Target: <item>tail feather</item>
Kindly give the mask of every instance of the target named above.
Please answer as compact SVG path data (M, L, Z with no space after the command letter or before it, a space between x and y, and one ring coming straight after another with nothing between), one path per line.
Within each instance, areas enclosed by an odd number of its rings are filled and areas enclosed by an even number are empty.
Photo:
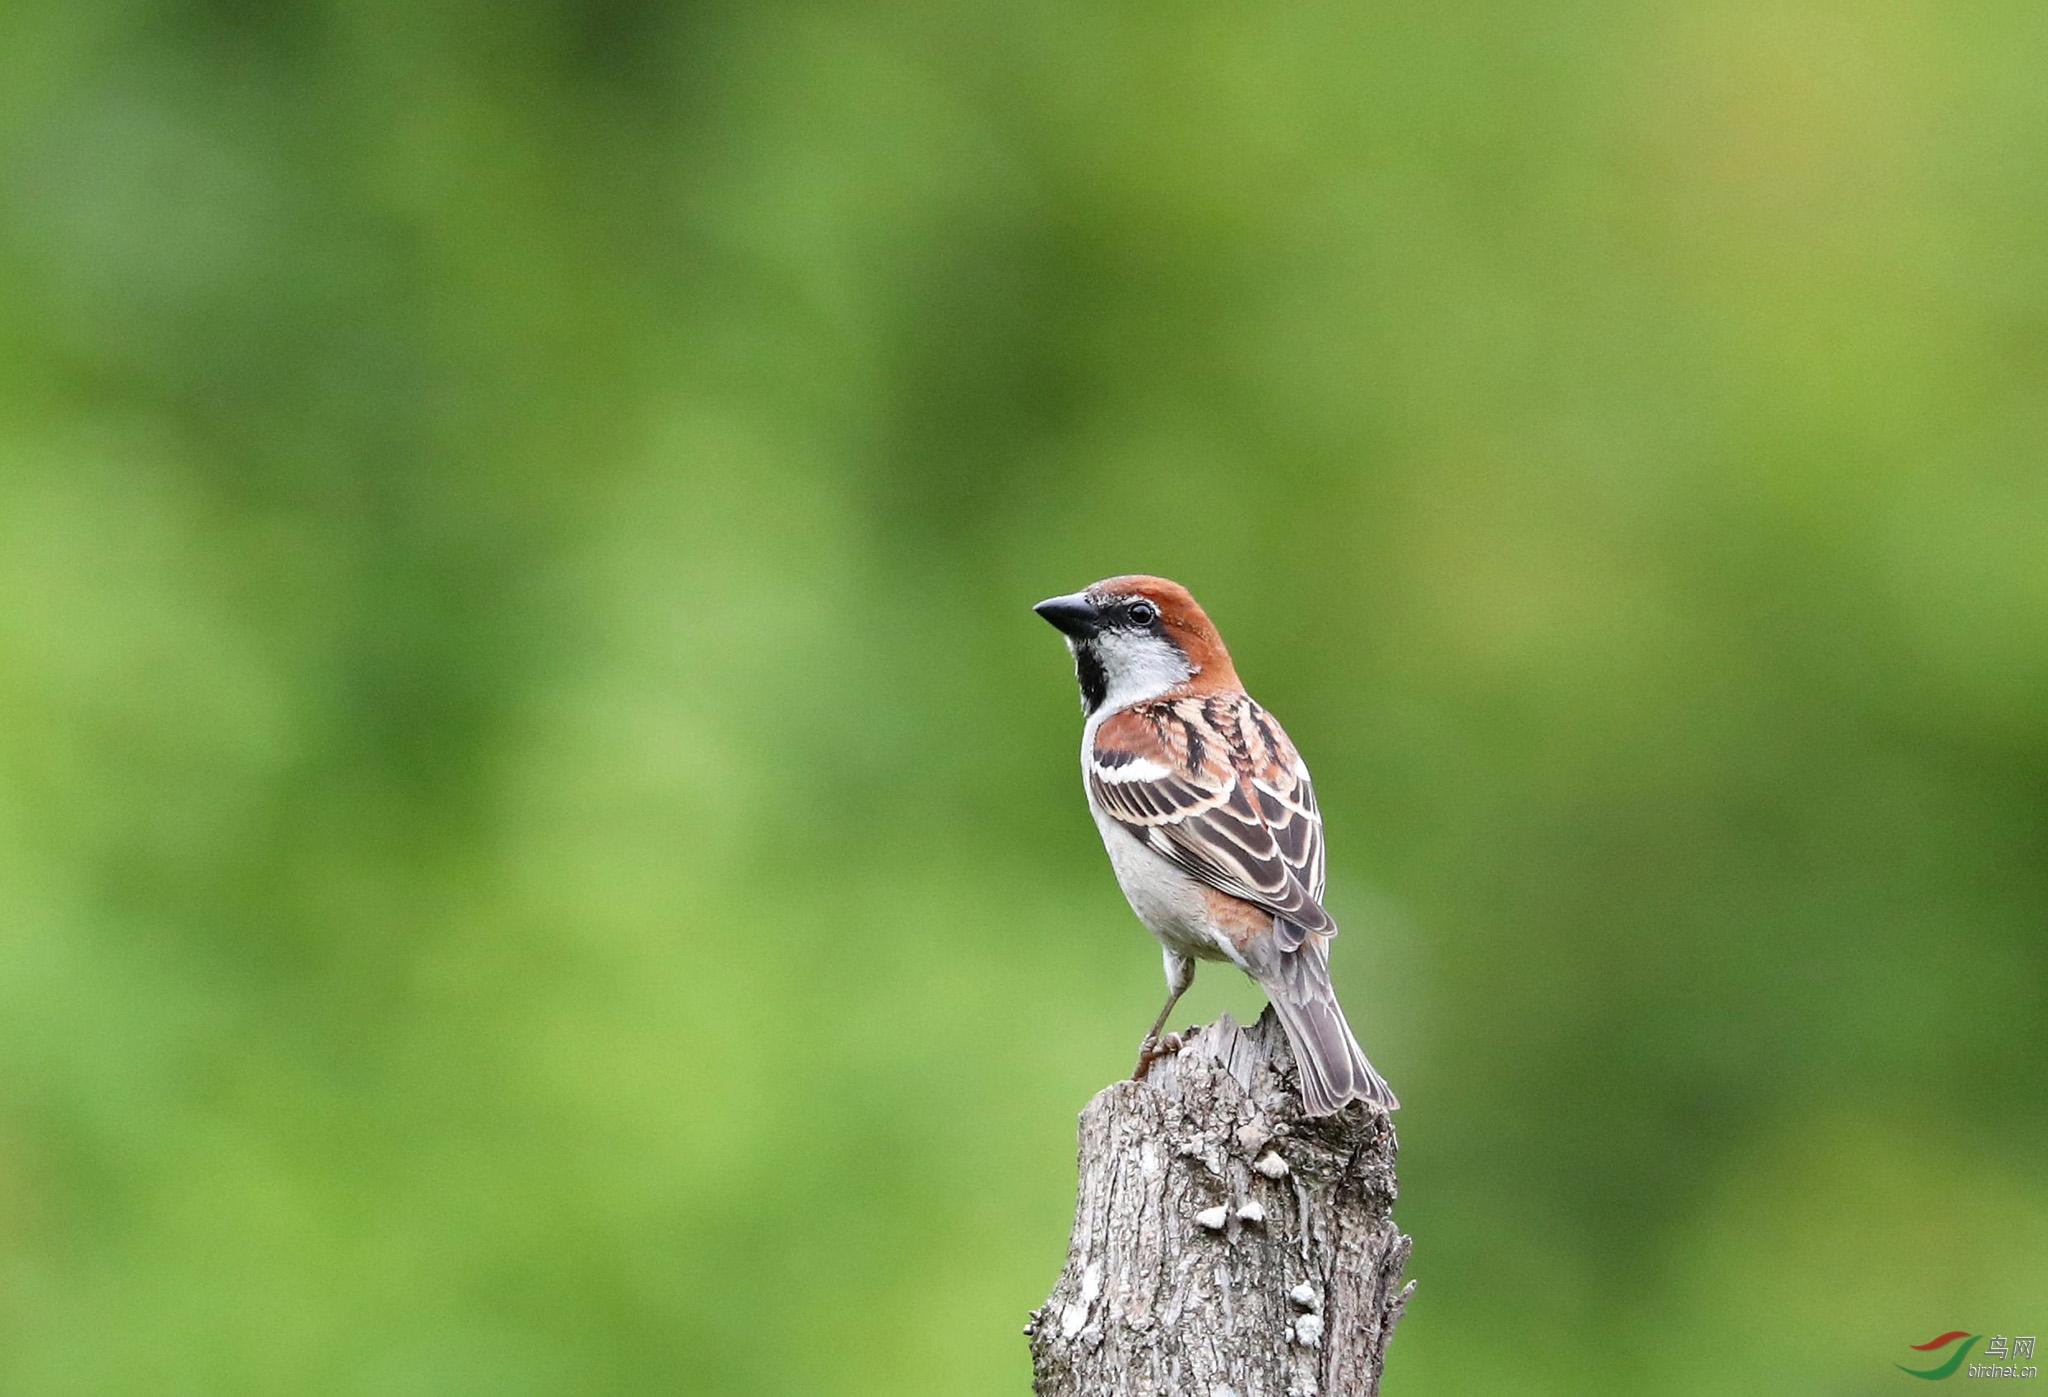
M1276 964L1258 977L1280 1019L1296 1061L1304 1106L1310 1115L1330 1114L1352 1100L1368 1101L1390 1112L1400 1106L1393 1092L1366 1059L1347 1022L1329 980L1324 938L1308 937L1298 948L1279 954Z

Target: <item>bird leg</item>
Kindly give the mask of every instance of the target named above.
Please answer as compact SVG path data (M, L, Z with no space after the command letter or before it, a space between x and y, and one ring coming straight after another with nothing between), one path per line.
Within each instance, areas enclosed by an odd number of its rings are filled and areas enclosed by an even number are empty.
M1168 1034L1162 1041L1160 1032L1178 1001L1191 985L1195 975L1196 961L1167 948L1164 952L1164 966L1169 992L1165 1003L1141 1044L1137 1064L1131 1080L1143 1080L1155 1060L1179 1051L1183 1044L1179 1034Z

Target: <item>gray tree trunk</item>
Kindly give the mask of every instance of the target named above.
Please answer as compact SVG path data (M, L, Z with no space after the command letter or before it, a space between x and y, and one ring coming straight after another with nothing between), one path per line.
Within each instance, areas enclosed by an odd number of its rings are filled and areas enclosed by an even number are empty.
M1400 1285L1411 1242L1393 1223L1396 1139L1388 1116L1358 1102L1322 1119L1301 1115L1285 1036L1270 1009L1248 1029L1227 1015L1193 1034L1178 1055L1158 1062L1144 1082L1118 1082L1097 1094L1080 1119L1079 1191L1067 1260L1049 1299L1028 1324L1038 1397L1375 1397L1388 1343L1414 1284Z

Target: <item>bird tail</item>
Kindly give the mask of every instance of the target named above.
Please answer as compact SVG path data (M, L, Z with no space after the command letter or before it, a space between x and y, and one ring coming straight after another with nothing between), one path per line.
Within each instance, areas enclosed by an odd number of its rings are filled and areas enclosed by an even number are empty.
M1309 1115L1328 1115L1352 1100L1368 1101L1391 1113L1400 1106L1392 1090L1366 1059L1344 1016L1329 979L1325 938L1312 935L1294 950L1284 952L1258 977L1280 1019L1296 1060L1303 1104Z

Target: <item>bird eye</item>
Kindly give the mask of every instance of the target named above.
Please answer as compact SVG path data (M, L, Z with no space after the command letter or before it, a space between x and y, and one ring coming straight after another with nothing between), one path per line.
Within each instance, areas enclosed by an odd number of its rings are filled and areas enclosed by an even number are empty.
M1149 626L1157 619L1158 611L1151 603L1141 600L1131 604L1127 614L1132 622L1140 626Z

